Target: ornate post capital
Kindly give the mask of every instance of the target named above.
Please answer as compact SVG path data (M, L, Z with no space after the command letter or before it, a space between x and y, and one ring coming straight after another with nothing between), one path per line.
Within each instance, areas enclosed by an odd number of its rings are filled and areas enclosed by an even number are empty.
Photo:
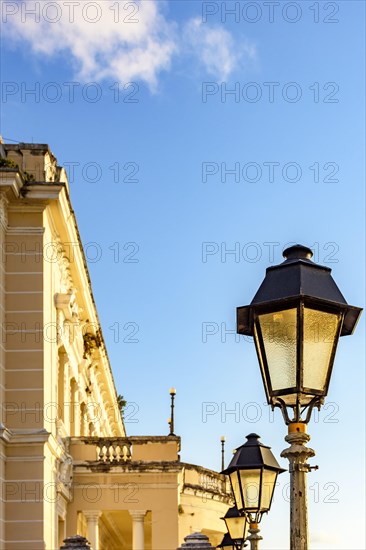
M134 521L138 521L142 522L147 512L146 510L129 510L129 513Z
M101 511L97 510L84 510L83 513L88 523L90 522L93 523L98 521L102 513Z
M281 456L288 459L290 463L290 473L292 469L304 469L304 471L309 471L310 467L307 463L308 459L315 456L315 451L305 445L310 441L310 436L304 432L293 432L288 434L285 438L286 442L290 443L290 447L282 451Z

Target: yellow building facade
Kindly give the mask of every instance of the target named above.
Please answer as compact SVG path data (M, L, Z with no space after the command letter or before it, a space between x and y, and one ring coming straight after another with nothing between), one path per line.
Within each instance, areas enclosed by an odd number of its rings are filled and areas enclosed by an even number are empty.
M185 536L197 530L208 535L212 544L217 546L225 530L221 519L231 502L229 489L224 478L216 472L180 461L180 438L175 436L127 436L118 406L115 386L92 293L88 270L69 195L67 175L46 144L11 144L0 143L0 320L2 336L0 354L0 473L2 492L0 506L0 547L5 550L57 550L64 538L78 533L88 538L94 550L174 550L182 543Z

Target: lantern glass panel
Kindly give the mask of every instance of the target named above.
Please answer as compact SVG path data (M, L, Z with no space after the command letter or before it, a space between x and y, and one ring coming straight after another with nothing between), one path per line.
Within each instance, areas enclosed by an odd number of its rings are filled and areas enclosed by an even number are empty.
M340 319L337 314L329 313L304 307L304 332L303 355L303 387L324 392L333 349L337 335Z
M235 540L243 539L244 535L244 529L246 521L246 520L245 516L243 516L239 517L225 518L225 522L229 533L231 538Z
M244 503L244 507L246 511L254 510L258 510L260 504L259 499L260 495L261 469L254 469L252 470L240 470L239 473L242 487Z
M277 391L295 387L296 383L297 349L297 309L294 308L286 310L258 315L267 362L272 390Z
M270 470L264 470L263 473L262 483L261 504L261 510L268 510L270 507L272 497L277 476L277 472Z
M229 474L232 488L237 509L242 511L244 507L243 504L242 496L238 477L238 471L234 471Z

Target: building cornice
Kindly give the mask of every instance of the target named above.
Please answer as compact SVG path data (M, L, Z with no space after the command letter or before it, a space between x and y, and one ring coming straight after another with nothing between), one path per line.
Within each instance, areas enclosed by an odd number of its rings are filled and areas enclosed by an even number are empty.
M30 235L43 235L44 233L44 228L42 227L35 227L31 226L31 227L20 226L18 227L7 227L6 229L6 233L10 235L14 234L23 235L25 234Z
M21 190L24 185L24 181L20 173L16 169L10 168L1 167L0 172L0 189L10 193L13 197L18 198L21 194Z
M12 445L20 445L43 444L49 439L50 433L44 429L38 430L13 429L9 429L4 426L0 426L0 438Z
M124 440L128 443L132 445L144 445L147 443L167 443L174 442L178 443L180 449L181 440L181 436L154 436L148 435L146 436L134 436L103 438L102 439L120 440ZM86 436L84 437L70 437L71 444L73 442L83 442L86 444L90 444L94 445L98 443L101 438L95 437Z
M178 461L151 461L147 462L141 461L137 461L126 463L118 463L114 464L95 461L82 462L74 461L74 472L80 474L84 473L89 475L101 473L102 474L107 472L112 475L130 473L130 474L149 473L177 473L181 472L183 468L181 463Z
M37 200L55 200L59 198L60 193L65 186L64 184L60 184L43 182L37 182L33 183L28 183L24 186L23 190L23 194L26 199Z

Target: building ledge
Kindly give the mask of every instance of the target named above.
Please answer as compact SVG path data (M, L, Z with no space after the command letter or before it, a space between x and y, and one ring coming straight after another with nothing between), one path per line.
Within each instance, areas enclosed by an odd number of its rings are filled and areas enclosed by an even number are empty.
M170 462L179 461L179 454L181 441L179 436L132 436L130 437L74 437L70 438L70 451L76 462L93 462L105 463L113 465L135 462Z

